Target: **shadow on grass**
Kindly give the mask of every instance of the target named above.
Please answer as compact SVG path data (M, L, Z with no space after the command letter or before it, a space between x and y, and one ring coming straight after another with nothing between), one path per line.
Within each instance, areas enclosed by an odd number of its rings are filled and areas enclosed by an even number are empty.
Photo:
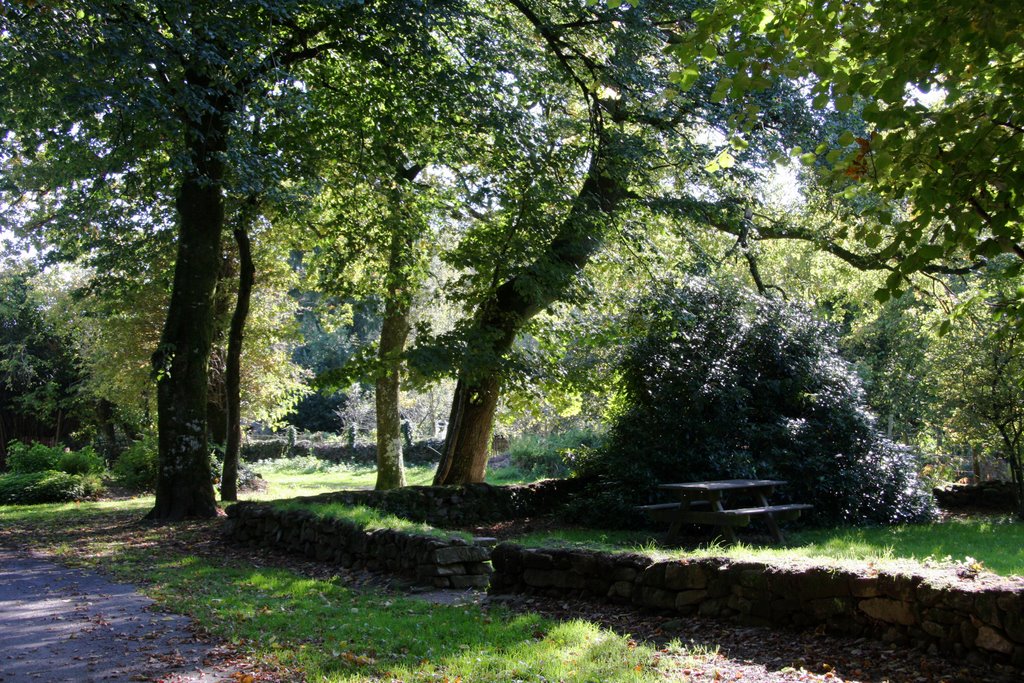
M189 615L211 635L232 642L243 652L285 669L302 669L311 681L497 681L592 680L639 683L660 680L686 656L670 657L585 621L555 622L534 614L519 614L471 605L438 605L400 595L350 588L338 579L310 579L283 568L253 566L253 557L236 556L216 540L216 520L156 526L139 523L149 503L141 501L118 505L36 506L31 509L0 508L0 544L55 553L66 562L106 569L119 580L134 583L169 610Z

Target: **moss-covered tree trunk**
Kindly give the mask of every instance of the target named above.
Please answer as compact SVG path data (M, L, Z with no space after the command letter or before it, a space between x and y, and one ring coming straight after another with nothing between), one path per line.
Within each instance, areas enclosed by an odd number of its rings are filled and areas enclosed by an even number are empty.
M501 384L500 359L510 351L517 334L530 319L566 294L581 270L600 246L606 229L625 194L617 166L618 159L609 148L609 139L602 134L590 162L585 180L568 214L545 252L523 271L502 283L482 305L472 332L471 343L476 347L469 351L461 369L452 405L442 457L434 478L434 485L460 484L483 481Z
M380 369L375 388L377 440L377 477L375 489L380 490L401 487L406 485L403 452L403 437L401 428L400 395L401 359L411 327L409 319L411 310L412 292L415 285L412 269L415 258L413 251L415 242L423 227L415 208L411 206L410 186L423 167L416 165L399 165L395 178L395 186L389 198L390 207L388 220L391 230L388 258L385 309L378 351Z
M377 440L377 470L376 489L381 490L406 486L405 478L400 409L400 355L403 351L410 327L408 322L409 306L389 298L386 307L378 354L382 366L380 375L377 379L375 389Z
M221 499L225 501L237 501L237 485L241 438L240 405L241 358L245 325L248 316L255 276L255 267L252 259L251 242L247 232L242 228L236 228L233 232L239 255L239 286L235 309L232 318L229 333L225 375L227 411L227 436L224 457L221 486Z
M227 101L210 100L203 114L185 118L185 143L190 162L177 193L176 204L179 223L177 253L170 303L159 346L152 359L157 388L159 458L155 505L148 515L150 519L168 521L216 516L218 512L214 495L208 448L207 420L208 365L213 339L214 300L220 267L221 238L224 221L223 178L228 125ZM198 71L189 70L185 79L200 92L210 87L210 79Z

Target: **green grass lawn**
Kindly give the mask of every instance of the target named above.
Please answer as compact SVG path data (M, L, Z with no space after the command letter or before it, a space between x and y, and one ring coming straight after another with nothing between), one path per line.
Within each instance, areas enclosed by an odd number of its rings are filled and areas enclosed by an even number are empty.
M39 549L74 565L104 569L120 579L134 583L166 609L191 616L211 635L233 643L242 654L290 680L304 674L309 681L364 683L391 681L540 682L565 680L643 683L686 679L680 672L714 655L704 650L689 651L677 642L659 651L585 621L555 622L539 616L474 605L438 605L397 593L351 588L338 578L312 578L283 566L267 566L264 557L259 564L242 548L229 553L217 542L220 520L154 526L137 523L153 499L146 497L126 501L56 505L0 507L0 545Z
M240 498L246 500L268 500L315 495L337 490L374 488L376 480L376 467L371 465L332 464L310 458L295 458L272 461L263 461L252 466L268 484L268 491L261 493L241 494ZM528 483L537 478L515 468L507 467L488 471L486 481L494 485ZM415 465L406 467L407 485L431 485L436 467L432 465Z
M928 524L884 527L823 529L788 532L785 547L760 546L741 543L732 547L713 542L696 548L672 549L658 546L658 536L645 532L607 531L572 529L527 535L518 541L526 545L599 548L614 551L642 552L657 557L687 557L712 555L780 562L795 559L811 559L837 563L852 562L870 562L880 565L891 562L908 561L933 564L964 562L971 557L987 570L1005 576L1024 576L1024 522L1008 516L986 516L969 519L958 519Z

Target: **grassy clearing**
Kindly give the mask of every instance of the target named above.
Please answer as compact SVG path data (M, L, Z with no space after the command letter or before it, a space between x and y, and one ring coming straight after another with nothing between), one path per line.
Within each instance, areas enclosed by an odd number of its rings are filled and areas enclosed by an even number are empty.
M285 567L259 566L240 549L226 548L218 541L218 520L154 527L136 521L152 503L151 497L127 501L0 508L0 545L40 549L75 565L106 569L120 579L134 583L169 610L189 615L214 636L234 643L241 652L293 677L303 672L310 681L361 683L388 681L597 681L644 683L668 679L687 680L681 672L714 655L705 651L690 652L677 643L659 651L584 621L558 623L534 615L470 606L435 605L408 596L349 588L338 577L314 578Z
M871 562L877 565L903 561L938 564L976 560L988 571L1005 576L1024 576L1024 523L1012 517L993 516L968 519L958 519L929 524L882 527L805 530L787 533L788 543L783 547L747 545L743 543L727 546L714 542L695 548L670 549L659 546L657 536L644 532L608 531L573 529L527 535L516 541L529 546L551 546L599 549L615 552L638 552L661 558L705 556L718 556L780 562L811 559L830 563Z
M338 490L374 488L376 480L376 468L371 465L335 464L307 457L256 462L253 467L268 484L268 490L262 493L242 495L243 499L266 500L312 495ZM423 465L406 467L407 482L411 485L430 485L435 467Z
M340 490L373 488L376 481L376 469L374 465L336 464L310 457L298 457L285 459L260 461L251 465L268 484L268 491L261 493L243 494L241 498L249 500L268 500L313 495ZM537 476L513 467L488 470L486 482L496 485L526 483L538 480ZM436 468L432 465L416 465L405 467L408 485L430 485Z

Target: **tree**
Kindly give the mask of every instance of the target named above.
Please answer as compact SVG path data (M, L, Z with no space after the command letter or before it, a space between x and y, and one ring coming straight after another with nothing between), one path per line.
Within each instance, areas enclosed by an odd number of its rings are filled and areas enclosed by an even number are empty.
M862 218L853 232L861 244L856 251L842 248L842 240L762 223L757 227L776 236L814 239L856 265L889 270L888 279L875 295L883 301L905 289L910 274L917 272L966 272L998 254L1010 254L1016 263L1005 274L1014 278L1024 265L1024 203L1016 189L1024 179L1024 129L1016 103L1024 96L1018 65L1024 54L1024 38L1017 29L1019 8L999 0L881 1L818 0L741 2L726 0L690 13L693 30L672 48L683 67L674 76L677 88L688 89L708 67L721 69L715 97L737 106L736 129L746 130L752 127L756 93L780 79L806 79L808 97L819 110L858 113L870 127L863 134L851 129L810 149L792 150L806 165L816 164L833 193L842 194ZM1023 321L1020 295L1012 293L1002 305Z
M988 280L993 290L986 299L974 297L947 334L935 340L929 353L936 390L935 413L938 423L962 441L986 446L1007 461L1016 490L1018 516L1024 518L1024 354L1021 349L1024 341L1020 327L1003 325L992 317L990 309L1003 299L996 290L1007 287L1004 274L995 274Z
M43 303L32 284L34 270L31 266L10 264L0 270L0 456L6 453L8 442L16 440L24 441L45 440L59 444L81 421L89 395L82 390L82 374L79 359L65 337L50 325L43 311Z
M735 157L728 152L729 140L716 144L717 133L732 112L717 106L704 86L685 97L669 94L653 97L669 74L662 50L679 39L677 22L671 18L690 6L682 2L583 7L565 2L540 7L531 2L512 0L522 30L534 40L548 78L555 74L564 84L552 99L553 111L579 112L575 126L585 117L586 125L571 137L573 162L559 167L542 158L522 190L503 206L507 217L500 223L516 241L506 238L504 244L516 246L522 232L538 231L524 252L491 248L504 260L490 268L479 268L484 259L473 260L480 273L489 280L469 300L475 303L473 318L448 337L461 352L457 359L458 379L443 456L434 481L439 484L482 480L492 425L503 381L508 379L515 340L535 316L556 302L574 297L581 273L609 236L622 229L623 221L658 215L702 223L704 228L719 229L707 216L748 200L737 190L759 178L764 152L806 125L813 125L784 83L772 97L779 106L768 106L763 117L764 127L750 134ZM574 126L567 121L535 115L546 126ZM558 179L557 192L549 191L552 176Z
M157 388L160 464L154 520L216 515L207 448L206 404L213 309L225 213L224 194L233 170L246 158L244 138L238 135L249 102L263 98L284 102L291 87L288 68L339 47L353 36L347 31L365 6L343 2L296 2L264 3L95 2L73 9L27 4L11 6L0 20L0 61L4 89L21 99L2 123L9 131L3 157L19 169L9 181L12 205L35 216L22 222L22 230L64 228L98 220L98 203L119 211L120 229L130 232L146 225L134 191L141 184L170 182L176 190L155 192L146 203L157 211L173 211L177 254L169 304L160 343L152 359ZM115 232L113 226L92 224L95 230Z

